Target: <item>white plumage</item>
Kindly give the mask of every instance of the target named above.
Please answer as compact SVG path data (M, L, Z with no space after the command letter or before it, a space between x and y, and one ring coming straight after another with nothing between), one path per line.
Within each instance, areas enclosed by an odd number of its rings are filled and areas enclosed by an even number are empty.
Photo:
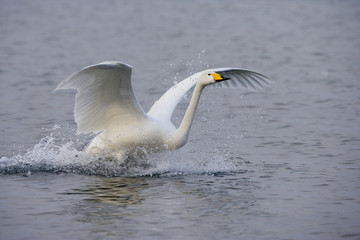
M86 151L92 154L98 154L107 158L114 158L122 160L128 156L161 151L161 150L181 148L187 141L189 132L202 89L209 84L215 87L236 87L253 90L261 89L269 85L270 80L263 75L249 70L234 68L222 68L205 70L189 77L169 89L151 108L146 114L139 104L133 91L131 81L131 73L132 67L124 63L109 61L87 67L71 75L60 83L55 90L64 89L77 89L74 114L77 125L77 133L91 133L98 134L87 148ZM177 105L188 91L195 86L194 91L187 110L180 125L177 129L171 122L171 117Z

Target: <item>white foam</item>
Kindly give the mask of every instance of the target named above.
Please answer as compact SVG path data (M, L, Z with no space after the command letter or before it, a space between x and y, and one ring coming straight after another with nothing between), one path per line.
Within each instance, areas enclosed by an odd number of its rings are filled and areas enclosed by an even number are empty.
M40 142L23 154L18 154L10 158L6 157L0 158L0 173L5 174L24 173L29 174L33 172L51 172L56 173L60 172L109 176L117 176L172 175L203 174L211 174L221 172L226 172L243 171L244 167L242 163L229 156L216 150L212 152L204 146L198 146L198 143L194 144L188 144L183 148L176 151L162 153L150 155L142 159L132 159L124 164L116 161L102 160L86 153L82 150L89 139L87 136L75 136L74 131L59 126L55 126L50 135L40 140Z

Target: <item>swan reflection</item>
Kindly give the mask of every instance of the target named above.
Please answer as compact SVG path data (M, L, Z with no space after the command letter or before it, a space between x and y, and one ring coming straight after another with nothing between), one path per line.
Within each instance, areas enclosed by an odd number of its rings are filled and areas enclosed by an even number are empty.
M148 188L148 184L144 178L123 178L115 177L111 178L104 177L100 178L97 178L95 182L85 188L81 189L75 189L69 194L85 194L87 197L83 200L97 203L112 204L116 204L124 206L130 205L137 204L141 203L144 198L140 194L141 190Z

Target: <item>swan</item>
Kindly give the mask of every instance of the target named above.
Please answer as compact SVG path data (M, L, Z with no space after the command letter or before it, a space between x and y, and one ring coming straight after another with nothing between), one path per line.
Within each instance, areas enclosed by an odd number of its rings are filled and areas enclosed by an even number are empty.
M174 150L180 148L186 144L202 90L209 85L217 87L235 87L252 90L261 89L270 85L270 79L260 73L238 68L223 68L209 69L196 73L173 86L154 103L150 110L146 113L139 104L132 88L131 77L132 67L127 64L115 61L108 61L89 66L72 74L61 82L54 91L62 89L76 89L74 116L77 126L77 134L94 133L95 137L87 147L86 152L98 156L103 156L108 159L122 160L132 156L140 156L165 150ZM180 126L177 129L171 121L171 117L177 105L186 93L194 87L193 94Z

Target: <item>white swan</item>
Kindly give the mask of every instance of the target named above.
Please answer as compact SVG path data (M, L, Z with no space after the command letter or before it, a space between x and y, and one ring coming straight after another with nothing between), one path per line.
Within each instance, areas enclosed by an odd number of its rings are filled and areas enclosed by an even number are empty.
M188 140L189 132L197 105L202 91L205 86L213 84L219 87L237 87L254 90L263 88L269 85L270 80L262 74L247 70L235 68L222 68L206 70L192 75L169 89L151 108L146 114L139 104L133 92L131 81L131 73L132 67L124 63L109 61L87 67L71 75L60 83L55 90L64 89L77 89L74 114L77 125L77 133L90 133L98 134L86 149L89 153L122 160L129 156L181 148ZM190 102L180 126L176 128L171 121L171 117L177 105L183 97L195 84L195 88Z

